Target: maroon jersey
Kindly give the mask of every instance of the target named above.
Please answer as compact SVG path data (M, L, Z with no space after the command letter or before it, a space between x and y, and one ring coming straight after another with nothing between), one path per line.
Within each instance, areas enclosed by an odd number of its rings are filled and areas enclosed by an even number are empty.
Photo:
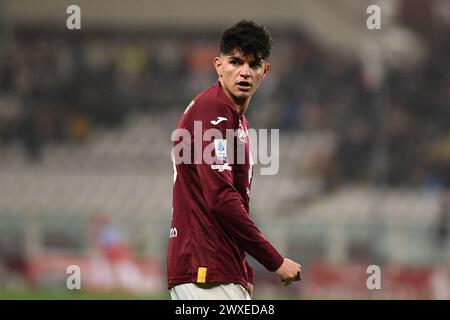
M248 133L248 123L244 115L239 113L218 82L201 93L191 102L178 123L178 129L184 129L191 134L191 139L174 139L174 159L179 159L181 155L189 150L191 163L174 164L174 180L172 218L167 257L168 287L183 283L238 283L247 288L248 282L253 283L253 270L246 260L246 252L253 257L270 271L275 271L282 265L283 257L262 234L252 221L249 214L249 203L253 162L250 151L250 143ZM203 134L209 129L219 129L222 139L215 136L209 138L195 137L201 141L199 150L195 150L194 134ZM205 162L202 157L201 163L195 163L195 154L200 155L204 152L212 155L215 161L213 164ZM238 132L233 139L227 138L227 130ZM236 155L240 147L244 152L244 161ZM176 146L180 147L179 142L185 147L182 152L175 152ZM201 132L197 129L201 123Z

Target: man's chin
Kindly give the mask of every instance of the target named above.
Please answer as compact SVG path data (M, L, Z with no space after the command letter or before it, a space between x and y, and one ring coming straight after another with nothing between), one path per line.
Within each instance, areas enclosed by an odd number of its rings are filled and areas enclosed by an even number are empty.
M252 94L252 92L250 91L246 92L248 91L238 91L234 93L234 96L238 99L242 99L249 98Z

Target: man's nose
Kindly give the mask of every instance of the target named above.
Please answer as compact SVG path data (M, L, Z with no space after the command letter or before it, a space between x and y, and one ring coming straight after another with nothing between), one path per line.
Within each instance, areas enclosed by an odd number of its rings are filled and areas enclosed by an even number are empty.
M246 78L251 76L250 72L250 68L248 64L245 63L244 65L243 63L240 73L241 76Z

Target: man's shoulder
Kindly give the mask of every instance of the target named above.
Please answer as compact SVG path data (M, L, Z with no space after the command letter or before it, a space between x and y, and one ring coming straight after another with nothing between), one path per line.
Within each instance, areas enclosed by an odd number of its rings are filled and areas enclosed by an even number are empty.
M221 88L217 84L209 87L196 96L192 101L189 108L185 112L188 117L195 119L202 120L206 120L210 118L216 118L220 116L224 116L233 117L237 115L237 110L224 98L224 94Z
M218 84L216 84L209 87L197 95L195 99L195 103L206 108L211 109L228 109L232 112L234 111L230 103L227 99L223 91Z

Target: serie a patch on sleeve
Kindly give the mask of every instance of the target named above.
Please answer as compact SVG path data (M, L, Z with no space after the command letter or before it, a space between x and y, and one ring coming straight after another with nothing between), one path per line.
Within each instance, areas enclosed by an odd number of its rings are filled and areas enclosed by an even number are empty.
M227 152L226 148L227 142L226 144L226 139L214 139L215 155L217 160L222 161L226 161Z

